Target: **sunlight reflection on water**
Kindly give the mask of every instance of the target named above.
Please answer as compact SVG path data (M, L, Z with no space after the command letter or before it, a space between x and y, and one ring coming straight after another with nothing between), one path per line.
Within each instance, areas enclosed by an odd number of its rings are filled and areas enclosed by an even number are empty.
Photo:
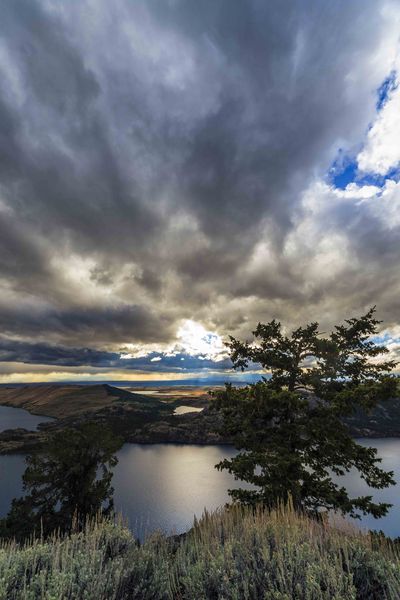
M115 506L117 511L121 511L136 534L143 538L145 533L160 529L168 533L185 531L192 525L194 515L200 517L205 507L212 510L229 501L228 488L240 486L226 471L220 472L213 468L217 462L236 453L231 446L210 446L167 444L142 445L126 443L118 453L119 462L114 471ZM12 499L22 494L21 478L25 467L23 455L1 455L0 460L0 516L6 515ZM363 517L357 524L362 527L380 530L393 537L400 536L400 501L397 485L388 489L375 491L373 495L375 500L388 502L394 505L386 517L376 520L370 516ZM383 468L394 471L396 480L400 480L400 439L381 439L371 440L361 439L359 443L377 447ZM351 495L371 493L365 483L354 473L350 473L342 479Z

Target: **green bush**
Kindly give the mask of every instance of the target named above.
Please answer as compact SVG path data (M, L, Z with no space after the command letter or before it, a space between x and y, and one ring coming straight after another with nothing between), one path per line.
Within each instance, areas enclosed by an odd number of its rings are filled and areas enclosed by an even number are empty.
M235 506L203 516L184 537L172 540L160 534L153 535L141 546L121 523L108 520L92 521L84 531L67 537L55 536L49 540L34 540L23 545L7 542L0 545L0 600L217 600L398 600L400 596L400 559L394 546L385 540L354 531L346 532L296 513L288 507L273 511L244 509Z
M174 563L177 598L248 600L264 599L273 600L342 600L400 598L400 561L388 543L383 540L378 550L373 550L370 536L353 531L350 535L287 509L270 512L244 510L236 507L203 517L177 551Z

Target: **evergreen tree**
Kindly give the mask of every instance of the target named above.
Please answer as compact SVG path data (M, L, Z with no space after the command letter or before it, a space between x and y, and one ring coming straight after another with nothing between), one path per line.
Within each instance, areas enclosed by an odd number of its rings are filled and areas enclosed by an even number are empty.
M112 432L97 424L89 423L77 429L66 430L55 435L46 445L43 451L27 456L27 469L23 476L23 487L26 495L19 499L14 499L9 513L0 526L1 535L22 539L33 533L47 535L56 529L66 532L72 525L81 528L87 518L101 511L106 514L113 510L113 489L111 485L112 473L111 468L117 464L116 452L121 445L122 440L114 436Z
M223 415L221 433L231 438L239 452L234 458L221 461L216 468L226 469L238 479L251 484L250 489L229 490L232 499L248 504L262 503L269 507L291 498L296 508L314 511L322 508L338 510L356 517L358 511L380 517L386 513L390 505L373 502L371 495L351 498L344 487L333 480L332 475L343 475L354 467L371 488L384 488L394 483L392 472L386 472L380 468L375 449L361 446L350 435L344 420L358 408L368 410L396 393L396 378L389 375L396 363L379 359L388 349L373 342L379 322L375 318L375 306L362 317L346 320L344 325L336 326L329 336L320 335L318 322L294 330L289 336L283 333L281 323L274 320L266 324L259 324L253 333L255 340L251 343L243 343L230 336L231 358L235 367L243 370L251 364L261 365L270 375L255 384L239 389L227 384L225 389L214 393L214 407Z

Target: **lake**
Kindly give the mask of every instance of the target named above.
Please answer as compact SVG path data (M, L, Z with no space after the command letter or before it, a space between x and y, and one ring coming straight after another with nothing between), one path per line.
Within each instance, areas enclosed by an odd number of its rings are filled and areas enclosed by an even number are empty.
M118 453L118 464L114 470L113 480L115 508L122 513L137 536L142 539L146 533L159 529L168 532L183 532L191 526L194 515L201 516L204 508L215 509L229 500L227 489L237 484L228 473L217 471L213 466L225 456L232 456L235 452L231 446L208 446L165 444L144 445L136 444L125 444ZM8 511L12 498L22 495L21 478L25 468L25 460L23 455L0 455L0 516L4 516Z
M37 430L38 423L53 421L54 419L50 417L34 415L23 409L6 406L0 406L0 431L4 431L8 429L23 428L32 431Z
M114 471L113 479L115 506L127 519L134 533L141 538L148 532L160 529L168 533L185 531L192 525L194 515L200 517L205 507L211 511L229 500L227 489L238 485L228 473L217 471L213 466L223 458L233 456L236 450L229 446L208 446L165 444L143 445L126 443L118 453L119 462ZM21 479L25 466L24 456L18 455L0 455L0 516L4 516L8 510L12 499L21 495ZM400 496L398 486L373 492L374 499L394 504L386 517L376 520L372 517L363 517L360 523L363 527L381 530L393 537L400 536ZM363 439L358 441L364 445L377 447L384 469L395 471L395 479L400 482L400 439L387 438L372 440ZM354 473L350 473L343 479L350 493L356 495L369 493L368 486ZM19 421L14 427L22 425Z

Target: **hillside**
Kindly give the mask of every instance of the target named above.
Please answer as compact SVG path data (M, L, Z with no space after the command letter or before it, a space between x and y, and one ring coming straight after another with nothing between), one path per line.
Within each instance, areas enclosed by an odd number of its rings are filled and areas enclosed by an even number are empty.
M57 433L66 428L75 427L87 421L93 421L106 425L126 442L149 443L165 442L211 444L227 442L215 433L216 416L207 405L208 400L195 394L193 398L187 397L182 399L169 395L162 400L152 396L136 393L105 384L89 385L32 385L12 387L0 387L0 404L26 409L35 414L55 417L56 421L39 424L39 431L29 431L19 428L0 432L0 453L26 452L34 450L45 441L50 434ZM174 410L182 404L204 409L202 412L177 415Z
M55 417L56 421L40 424L38 432L28 432L22 429L16 429L0 432L0 453L30 451L43 442L49 434L58 432L68 427L74 427L90 420L106 424L126 442L137 443L181 443L214 444L229 443L229 439L222 438L215 430L220 418L210 406L209 397L204 390L186 390L176 394L173 387L161 394L147 395L141 394L141 390L130 391L105 384L89 385L77 385L31 385L12 387L0 387L0 404L23 408L35 414ZM369 414L362 411L346 420L354 437L400 437L400 399L394 398L378 406ZM201 408L202 412L183 414L176 414L175 409L183 404L197 409Z
M187 534L170 538L157 534L138 546L129 530L111 521L90 524L84 533L44 541L38 540L23 547L8 543L0 544L0 598L10 600L46 600L53 598L59 600L195 600L225 599L256 600L262 599L279 600L397 600L400 596L400 560L395 547L385 540L371 534L362 534L353 529L344 531L295 513L290 508L272 512L247 510L232 507L212 514L206 514Z
M352 435L356 437L400 437L400 397L390 399L382 403L378 404L372 411L368 413L362 410L358 410L354 416L346 419L351 431Z
M159 401L105 384L89 385L76 385L68 384L62 385L50 384L41 386L30 385L15 387L0 387L0 405L6 405L24 409L34 414L54 417L59 419L79 415L91 411L96 411L111 406L118 401L142 402L152 406Z

